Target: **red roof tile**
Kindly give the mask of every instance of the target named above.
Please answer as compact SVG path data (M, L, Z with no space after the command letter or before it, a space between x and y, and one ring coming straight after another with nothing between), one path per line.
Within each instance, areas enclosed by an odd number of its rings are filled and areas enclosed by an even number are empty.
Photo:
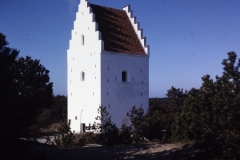
M98 24L98 28L99 30L102 34L102 39L104 42L104 49L107 51L119 52L123 53L136 54L142 54L146 55L146 54L129 19L125 11L123 10L116 9L103 6L93 5L95 4L90 4L92 11L95 15L95 19Z

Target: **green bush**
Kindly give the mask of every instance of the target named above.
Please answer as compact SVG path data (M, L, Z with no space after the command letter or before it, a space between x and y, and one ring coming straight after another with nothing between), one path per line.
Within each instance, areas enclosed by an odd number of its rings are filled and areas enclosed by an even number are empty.
M131 126L122 125L119 132L119 144L125 144L123 145L131 144L133 141L132 134L132 130Z
M50 139L48 135L45 143L48 144L52 145L56 145L60 147L73 146L77 145L76 144L76 142L74 142L75 137L74 132L71 131L70 124L70 120L69 123L64 123L60 126L59 130L60 134L56 135L55 135L53 140Z
M217 76L215 81L211 79L209 75L202 76L202 86L198 89L194 89L194 88L187 92L187 97L184 98L184 102L179 113L175 116L174 121L172 125L172 139L179 140L194 141L192 142L206 144L207 146L216 148L216 152L218 152L220 156L229 159L239 159L240 157L240 86L240 58L236 65L236 59L237 55L233 52L228 52L228 59L224 59L222 63L224 67L223 68L223 73L221 77Z

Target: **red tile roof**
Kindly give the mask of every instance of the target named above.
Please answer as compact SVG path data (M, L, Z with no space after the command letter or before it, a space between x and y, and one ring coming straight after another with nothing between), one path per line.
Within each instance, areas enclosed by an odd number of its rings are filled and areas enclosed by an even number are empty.
M123 53L134 54L141 54L146 55L146 54L129 19L125 11L108 7L95 5L94 4L90 4L92 11L95 15L95 19L98 24L98 28L101 33L102 33L102 39L104 42L104 49L107 51L119 52Z

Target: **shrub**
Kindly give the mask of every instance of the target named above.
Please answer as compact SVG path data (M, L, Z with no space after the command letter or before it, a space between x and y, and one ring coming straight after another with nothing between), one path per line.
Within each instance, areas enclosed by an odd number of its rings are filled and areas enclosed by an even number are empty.
M45 143L47 144L56 145L61 147L70 146L74 146L77 144L73 142L75 137L74 132L71 131L70 124L70 120L69 123L64 123L60 126L59 130L60 134L56 135L52 141L49 136L47 136L46 141Z

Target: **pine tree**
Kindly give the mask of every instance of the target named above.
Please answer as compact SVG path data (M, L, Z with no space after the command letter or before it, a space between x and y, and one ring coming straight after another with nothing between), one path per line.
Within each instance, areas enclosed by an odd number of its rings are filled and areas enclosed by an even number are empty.
M180 122L178 127L181 128L180 134L187 139L199 143L203 143L220 148L221 154L227 158L238 158L240 155L240 99L240 74L239 70L240 64L239 65L240 59L236 65L236 61L237 55L233 52L228 52L228 59L224 59L222 63L224 67L223 68L223 73L221 77L217 76L215 82L211 79L209 75L202 76L202 86L198 89L191 89L187 94L187 98L185 98L181 113L180 114Z

